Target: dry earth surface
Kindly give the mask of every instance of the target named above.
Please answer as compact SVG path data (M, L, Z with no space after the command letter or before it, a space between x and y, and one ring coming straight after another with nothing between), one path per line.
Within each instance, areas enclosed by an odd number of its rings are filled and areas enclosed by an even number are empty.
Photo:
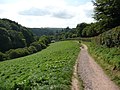
M71 90L80 90L80 84L78 78L77 72L77 68L79 57L78 55L78 59L76 61L74 68L72 79L72 85ZM80 55L80 54L79 53L79 55Z
M118 86L113 83L104 72L102 69L94 60L89 54L87 50L87 47L84 43L81 48L81 51L79 55L78 56L77 62L76 63L74 67L74 71L72 79L72 90L79 90L80 88L78 79L76 78L77 76L77 72L79 77L80 75L80 79L81 78L83 82L84 90L120 90Z

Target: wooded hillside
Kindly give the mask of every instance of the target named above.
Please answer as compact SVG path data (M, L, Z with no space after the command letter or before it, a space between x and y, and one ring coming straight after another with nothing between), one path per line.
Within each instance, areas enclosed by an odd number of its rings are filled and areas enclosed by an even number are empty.
M33 33L34 35L41 36L46 35L47 36L54 35L59 32L63 30L63 28L30 28L30 29Z
M29 30L25 27L24 27L17 23L8 19L0 19L0 51L4 52L10 49L22 48L30 45L30 43L31 43L34 41L34 37L32 33L33 32L29 32L31 31Z

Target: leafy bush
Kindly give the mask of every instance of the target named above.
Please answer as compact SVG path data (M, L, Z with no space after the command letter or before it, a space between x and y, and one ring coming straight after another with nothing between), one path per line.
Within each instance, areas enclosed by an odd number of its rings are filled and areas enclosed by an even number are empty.
M96 42L102 45L104 45L108 47L113 47L118 46L116 47L120 46L120 26L117 27L112 29L106 32L105 32L94 39L95 41Z
M35 47L37 51L39 51L43 49L41 43L40 44L37 40L37 42L32 42L34 43L30 44L30 46L34 46Z
M0 53L0 61L6 60L5 59L5 54L1 52Z
M24 56L31 54L36 53L36 52L46 48L50 42L50 38L46 36L42 36L39 40L40 41L36 41L32 43L31 43L29 47L20 48L16 49L10 49L9 51L5 51L7 52L5 54L6 54L7 58L4 58L4 55L5 57L4 53L0 53L0 59L2 62L3 58L4 60L8 59L12 59ZM13 43L15 44L14 41Z
M46 45L48 45L51 41L49 37L45 36L41 36L39 40L39 42L41 42Z
M25 56L30 54L30 52L26 49L28 48L19 48L17 49L12 49L7 52L9 58L11 59L20 57Z
M35 53L36 51L37 53L36 47L32 46L30 46L29 45L28 50L30 53L31 54Z

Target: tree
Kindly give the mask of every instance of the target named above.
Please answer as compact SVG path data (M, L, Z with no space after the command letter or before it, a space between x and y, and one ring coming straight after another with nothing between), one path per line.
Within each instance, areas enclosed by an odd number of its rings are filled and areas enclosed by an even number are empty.
M11 40L9 36L9 34L5 28L1 28L0 26L0 51L4 52L5 51L10 49L12 45Z
M89 24L85 23L82 23L80 24L79 24L76 26L77 36L81 36L80 37L82 36L82 32L84 28Z
M27 46L29 46L33 41L34 43L34 38L33 33L29 31L29 30L25 28L25 29L22 30L22 33L24 37L26 40Z
M95 12L94 17L97 21L101 23L101 26L107 29L110 29L120 25L120 17L119 19L120 15L120 1L118 0L97 0L93 1L93 2L95 6L94 11Z
M15 22L8 19L0 19L0 51L3 52L8 51L10 49L22 48L31 45L29 44L35 41L35 39L33 33L27 28L22 26L19 24Z

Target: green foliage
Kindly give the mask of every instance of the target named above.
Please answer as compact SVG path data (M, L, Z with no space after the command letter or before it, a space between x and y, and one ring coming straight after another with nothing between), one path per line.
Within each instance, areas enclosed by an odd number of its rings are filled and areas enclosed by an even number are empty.
M30 53L31 54L38 52L37 51L36 47L34 46L30 46L29 45L28 50Z
M28 50L26 49L28 48L20 48L16 49L11 49L5 53L9 56L7 57L11 59L15 58L22 57L30 54Z
M6 57L4 53L0 52L0 61L6 60L5 59Z
M80 37L93 37L98 35L106 31L105 30L102 26L101 28L101 23L97 22L95 23L88 24L86 23L81 23L77 25L75 29L74 28L70 30L63 30L63 31L58 33L57 36L58 37L60 38L58 39L66 39Z
M8 32L5 28L1 28L0 26L0 51L4 51L9 49L10 47L11 49L12 44L11 40L9 36Z
M91 23L91 24L85 27L81 33L82 33L82 37L90 37L97 36L100 32L98 26L97 28L97 23Z
M30 30L22 26L15 22L8 19L0 19L0 51L3 52L8 51L10 49L22 48L26 46L29 46L31 42L32 43L34 41L35 41L33 34L30 32Z
M34 38L33 33L29 31L29 30L25 28L25 29L22 30L23 35L25 38L27 45L27 46L31 45L29 44L35 41Z
M120 13L120 1L118 0L95 0L95 2L93 2L95 6L94 13L95 11L94 17L96 20L103 24L104 25L100 27L109 28L110 29L120 25L120 17L119 19Z
M35 47L37 51L39 51L43 49L42 44L44 44L37 41L32 43L31 42L30 46L34 46ZM45 47L46 47L46 46L45 45Z
M119 19L120 13L120 1L118 0L94 0L93 3L95 7L94 10L94 19L98 20L97 21L97 22L89 24L85 23L81 23L76 26L76 32L73 34L77 34L78 37L93 37L98 35L109 30L113 28L115 28L115 27L120 25L120 17ZM108 42L111 42L109 39Z
M77 34L73 34L72 37L72 38L76 38L77 36Z
M112 48L108 48L104 46L98 45L92 42L93 43L90 42L88 43L87 44L89 48L89 51L91 54L95 59L103 68L106 72L111 78L112 80L116 82L116 85L117 83L120 87L120 48L116 47Z
M120 46L120 26L117 27L112 29L106 32L105 32L97 37L95 38L95 42L99 44L104 45L108 47L113 47L118 46L116 47Z
M75 28L71 29L68 27L59 31L56 32L55 35L54 39L59 40L64 40L72 38L81 37L92 37L97 36L102 33L107 31L115 27L120 25L120 17L119 19L120 13L120 1L118 0L94 0L93 3L95 7L94 10L94 17L97 21L97 22L89 24L85 23L81 23L77 25L75 29L73 29Z
M48 45L51 41L51 39L49 37L45 36L41 36L39 40L39 42L41 42L45 44L46 45Z
M39 51L47 47L49 43L50 45L51 41L50 37L46 36L41 36L39 39L39 41L34 42L30 44L30 46L34 46L35 47L37 51Z
M42 51L32 55L16 59L12 60L9 60L4 62L0 62L0 89L3 90L14 90L18 89L25 90L47 90L70 90L71 86L71 79L73 71L73 67L75 63L77 56L79 52L79 44L74 41L62 41L64 42L59 42L53 43L46 49L42 50Z
M86 23L81 23L76 26L77 36L81 37L85 35L82 34L84 28L89 25Z
M106 31L102 26L101 28L101 23L99 22L95 22L97 23L86 24L82 23L77 25L76 29L78 29L77 32L79 31L79 35L80 33L79 37L93 37L98 35ZM81 26L82 25L84 26Z
M49 45L51 41L49 37L45 36L43 36L39 39L40 40L32 43L31 43L29 47L19 48L15 49L11 49L5 52L6 53L1 53L0 51L0 61L7 60L8 59L12 59L25 56L31 54L36 53L36 52L46 48L48 45L48 43ZM14 42L11 42L17 45L16 46L18 45ZM16 38L17 40L20 38ZM5 55L6 57L7 58L4 57ZM15 36L18 37L20 36Z
M68 27L64 29L63 30L58 32L58 33L55 34L55 40L65 40L71 38L77 37L77 33L75 28L72 29Z
M12 31L14 30L9 30L8 32L11 40L11 44L12 44L11 48L16 48L14 49L21 47L22 48L26 46L27 46L26 40L23 35L22 32ZM4 44L3 43L3 45L4 45Z
M64 28L30 28L30 29L35 35L40 36L46 35L47 36L55 35L55 34L63 29Z

